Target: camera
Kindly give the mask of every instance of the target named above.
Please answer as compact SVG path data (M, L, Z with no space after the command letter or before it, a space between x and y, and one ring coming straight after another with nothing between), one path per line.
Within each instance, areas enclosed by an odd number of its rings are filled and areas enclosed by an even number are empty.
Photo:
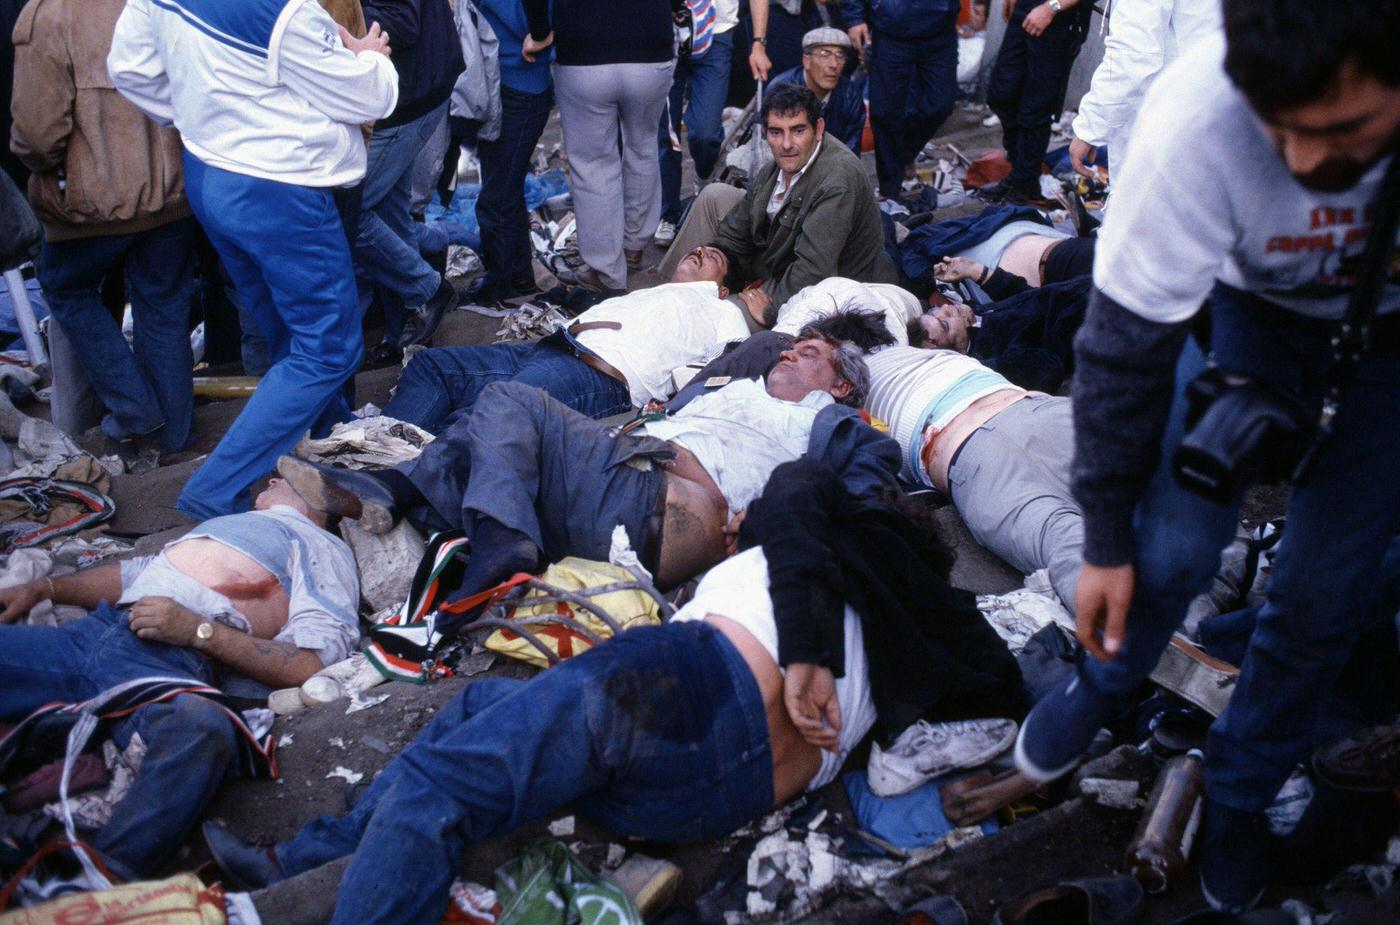
M1173 473L1181 486L1218 504L1226 504L1256 480L1280 481L1288 478L1314 438L1314 417L1301 401L1271 385L1245 375L1229 373L1211 365L1187 386L1188 413L1186 435L1172 457Z

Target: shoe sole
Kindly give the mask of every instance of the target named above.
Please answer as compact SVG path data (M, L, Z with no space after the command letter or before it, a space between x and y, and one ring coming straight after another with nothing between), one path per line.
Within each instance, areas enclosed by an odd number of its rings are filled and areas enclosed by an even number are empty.
M1018 771L1037 783L1045 783L1056 780L1073 770L1080 762L1079 756L1058 769L1047 770L1041 767L1029 758L1024 749L1024 741L1026 728L1023 724L1017 736L1013 753L1013 760Z
M355 520L362 529L373 534L385 534L393 527L394 517L390 510L376 503L366 503L356 495L330 482L320 470L295 456L283 456L278 460L277 471L306 502L316 509L326 513Z
M1268 887L1261 887L1257 893L1243 907L1234 907L1222 902L1212 895L1206 886L1204 872L1199 873L1199 882L1202 895L1206 902L1213 910L1227 914L1240 915L1248 912L1255 907L1263 896Z

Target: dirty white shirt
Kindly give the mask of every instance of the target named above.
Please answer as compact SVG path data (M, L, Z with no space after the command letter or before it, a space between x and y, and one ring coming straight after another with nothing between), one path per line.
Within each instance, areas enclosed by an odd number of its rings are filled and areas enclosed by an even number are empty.
M359 640L359 585L354 557L348 545L289 506L278 505L268 509L212 518L169 544L157 555L121 560L122 593L119 604L132 604L147 596L166 596L195 612L246 634L252 631L248 620L227 597L201 584L169 563L164 551L188 539L205 538L215 540L248 556L276 577L289 599L287 623L274 639L316 652L326 666L349 657Z
M908 344L908 324L921 316L923 307L915 295L893 284L865 283L842 277L831 277L806 287L793 294L779 309L776 322L771 330L796 336L802 327L838 312L859 311L873 311L881 315L886 328L898 344Z
M778 635L769 588L769 576L765 553L760 546L735 555L711 569L700 582L693 598L674 615L673 621L701 620L711 614L728 618L741 626L754 636L773 660L778 665ZM835 752L821 752L821 767L806 789L815 790L833 781L850 753L871 729L877 717L869 682L869 671L860 617L847 605L844 620L845 675L835 680L835 689L842 722Z
M612 322L621 326L617 329L589 329L574 335L579 343L618 370L626 378L632 403L637 406L669 399L674 391L671 372L684 366L702 366L719 355L728 342L749 336L743 309L731 300L719 298L719 284L709 281L670 283L612 298L580 314L574 323Z
M768 394L762 380L742 379L694 399L669 419L645 425L646 434L677 443L691 452L714 481L728 504L731 517L747 508L760 495L774 469L783 463L801 458L807 450L813 423L819 411L835 402L827 392L812 391L800 402L783 401Z

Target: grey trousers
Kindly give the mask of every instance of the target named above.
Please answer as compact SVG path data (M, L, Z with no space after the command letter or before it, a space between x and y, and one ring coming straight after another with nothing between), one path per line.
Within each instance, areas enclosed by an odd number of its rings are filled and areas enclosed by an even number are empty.
M727 214L744 199L745 191L725 183L716 182L705 185L697 197L662 263L658 266L658 273L665 279L670 279L681 259L696 248L712 242L720 225Z
M569 167L580 256L611 288L626 289L627 271L624 249L639 250L646 246L660 221L661 203L657 129L672 83L674 62L583 66L553 65L554 84Z
M1048 568L1052 586L1068 609L1073 613L1077 580L1082 564L1083 529L1082 511L1071 495L1069 480L1074 441L1070 398L1029 396L1005 408L965 441L948 473L952 500L975 539L1025 574Z
M471 414L457 420L414 460L398 466L450 528L468 528L476 514L489 517L528 536L552 562L570 555L607 562L613 529L622 524L644 565L655 573L665 499L665 472L653 463L675 457L670 444L653 437L615 434L613 428L578 413L537 388L517 381L491 383L483 390Z

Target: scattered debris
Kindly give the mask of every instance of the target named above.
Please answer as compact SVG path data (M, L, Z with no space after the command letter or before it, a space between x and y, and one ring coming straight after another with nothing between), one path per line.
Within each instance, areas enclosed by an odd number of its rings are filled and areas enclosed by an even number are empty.
M1114 809L1129 810L1138 808L1140 788L1138 782L1133 780L1119 780L1093 777L1082 779L1079 783L1080 792L1098 805Z
M348 715L377 706L388 700L390 695L386 693L378 696L370 697L357 693L352 696L345 712Z
M575 833L576 825L576 820L574 816L570 815L553 821L549 823L548 828L549 833L557 838L569 837Z
M290 747L294 741L292 733L285 733L280 735L277 741L277 746L280 748Z
M328 740L328 744L333 747L345 750L347 746L342 737L333 737Z
M348 784L353 785L359 783L364 777L363 773L353 771L342 766L338 766L326 774L326 779L339 778L345 780Z

